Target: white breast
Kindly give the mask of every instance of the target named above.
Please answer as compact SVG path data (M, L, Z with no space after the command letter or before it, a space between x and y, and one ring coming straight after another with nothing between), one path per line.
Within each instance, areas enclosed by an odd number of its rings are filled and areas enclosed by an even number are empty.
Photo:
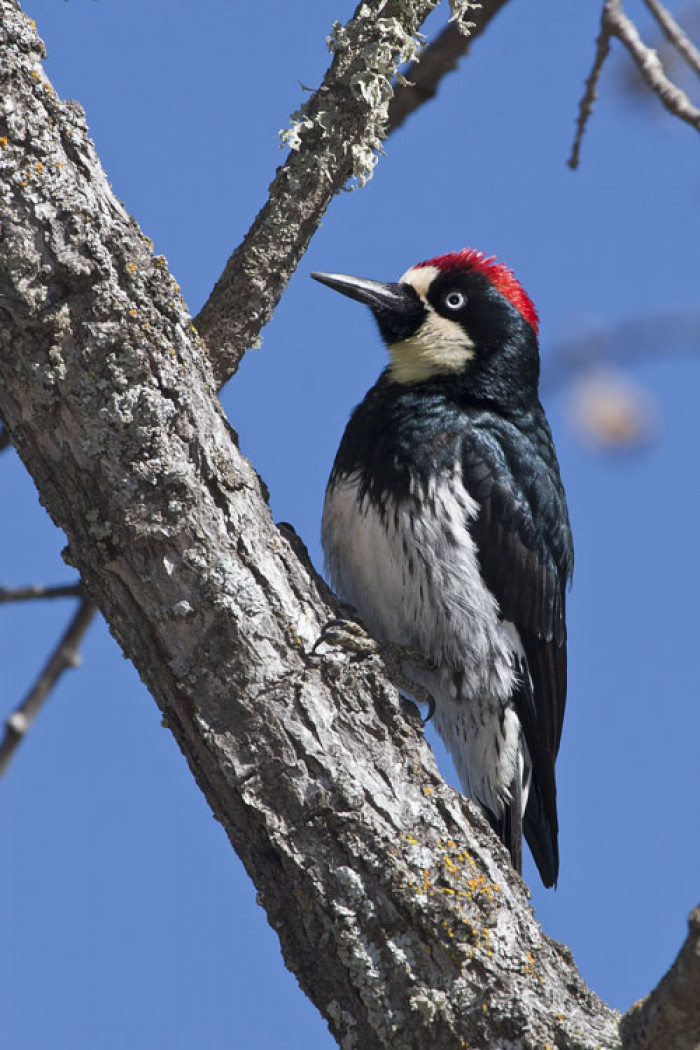
M323 518L322 537L327 570L338 593L355 607L373 636L420 649L436 661L467 672L475 687L486 670L491 680L494 668L505 673L509 693L512 680L510 650L499 619L497 602L482 580L476 548L468 528L480 509L456 478L447 475L431 483L427 493L418 498L416 492L404 500L385 499L383 515L367 495L359 499L359 476L351 475L337 480L327 494Z
M510 700L515 687L514 650L522 650L514 626L500 620L497 602L482 580L476 547L468 528L480 509L455 476L445 475L431 484L426 494L411 493L405 500L384 499L382 511L366 495L360 499L357 473L336 480L327 493L323 519L322 536L327 571L338 594L354 606L373 636L419 650L438 665L435 673L408 668L410 676L424 685L434 696L437 707L435 723L455 761L464 789L498 815L507 796L517 760L520 727Z

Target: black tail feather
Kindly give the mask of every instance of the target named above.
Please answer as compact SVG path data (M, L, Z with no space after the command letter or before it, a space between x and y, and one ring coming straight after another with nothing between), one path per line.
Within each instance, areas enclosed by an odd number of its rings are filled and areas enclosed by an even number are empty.
M525 837L534 859L543 883L545 887L556 886L559 869L558 836L558 826L552 827L547 816L538 782L533 778L523 822Z

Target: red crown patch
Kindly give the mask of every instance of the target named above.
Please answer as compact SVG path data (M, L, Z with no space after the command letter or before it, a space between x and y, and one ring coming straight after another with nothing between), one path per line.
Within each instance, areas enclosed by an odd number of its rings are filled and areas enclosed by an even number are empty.
M503 264L496 262L494 256L488 256L477 250L466 248L460 251L432 258L417 264L413 269L428 267L434 267L445 273L468 270L481 273L520 313L537 334L539 327L538 315L534 304L510 269Z

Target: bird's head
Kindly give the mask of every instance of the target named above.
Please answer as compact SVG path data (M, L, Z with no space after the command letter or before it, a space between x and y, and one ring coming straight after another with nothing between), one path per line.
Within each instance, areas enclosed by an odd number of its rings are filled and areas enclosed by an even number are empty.
M396 283L385 283L332 273L312 273L312 277L334 289L371 307L391 357L389 377L399 384L416 384L442 376L452 377L472 395L505 402L536 395L540 361L537 346L538 317L533 303L508 267L470 248L458 252L436 257L411 267Z

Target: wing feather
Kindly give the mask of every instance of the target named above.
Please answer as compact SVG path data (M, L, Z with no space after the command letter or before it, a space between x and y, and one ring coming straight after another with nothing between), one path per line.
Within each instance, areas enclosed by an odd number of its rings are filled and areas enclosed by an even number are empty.
M515 699L533 766L533 785L523 827L545 885L556 881L558 866L556 791L554 766L560 743L566 697L566 645L565 596L573 565L573 551L565 498L549 429L541 409L525 430L506 420L489 417L487 429L475 425L463 449L462 464L464 485L480 505L480 512L472 527L484 579L498 601L502 617L515 625L522 640L531 680L519 688Z

